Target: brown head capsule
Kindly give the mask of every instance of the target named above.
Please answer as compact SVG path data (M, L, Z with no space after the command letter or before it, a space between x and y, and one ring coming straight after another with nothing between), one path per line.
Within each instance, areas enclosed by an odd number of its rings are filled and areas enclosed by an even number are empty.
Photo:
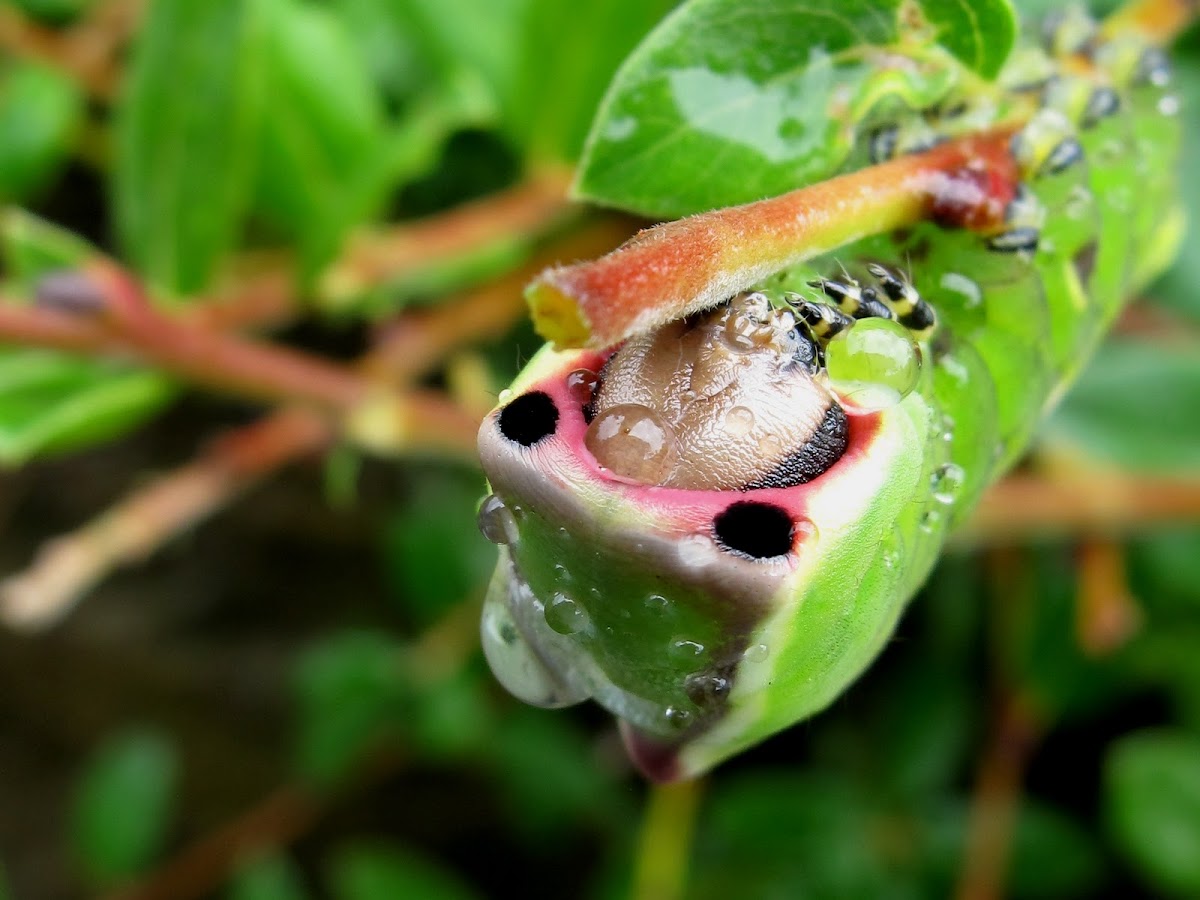
M642 483L697 490L720 490L791 486L814 479L837 461L847 445L847 425L844 413L830 393L811 376L812 346L790 311L774 309L762 294L741 294L724 306L627 341L605 364L589 413L592 418L584 442L600 464L616 475Z

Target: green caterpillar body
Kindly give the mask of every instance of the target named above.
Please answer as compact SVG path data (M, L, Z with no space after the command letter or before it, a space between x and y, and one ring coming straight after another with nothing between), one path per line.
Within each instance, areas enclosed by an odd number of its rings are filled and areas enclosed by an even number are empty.
M1169 261L1183 233L1174 177L1180 130L1164 55L1136 37L1101 38L1076 23L1079 38L1056 54L1030 43L1013 56L985 104L970 95L944 99L934 108L882 116L863 129L850 167L877 162L964 129L985 130L1022 105L1033 108L1010 143L1023 186L1007 204L1005 225L982 232L933 220L856 242L773 275L718 309L604 351L540 351L480 428L480 452L493 492L480 509L483 532L502 546L483 621L483 645L496 676L521 699L552 707L594 698L620 718L631 756L651 778L689 777L828 705L869 664L889 638L904 607L932 569L948 534L1027 444L1038 422L1071 382L1128 297Z

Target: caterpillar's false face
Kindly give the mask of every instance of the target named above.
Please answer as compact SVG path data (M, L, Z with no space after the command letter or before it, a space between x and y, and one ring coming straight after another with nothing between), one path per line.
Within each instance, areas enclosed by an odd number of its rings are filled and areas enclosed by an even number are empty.
M747 294L705 314L630 340L612 352L542 350L481 427L478 450L494 494L480 507L483 531L503 547L485 609L482 636L490 665L509 691L531 703L556 707L592 697L620 717L634 759L652 778L678 777L701 769L829 702L864 665L890 630L898 571L885 566L878 551L895 528L893 509L916 509L909 499L920 489L928 411L916 393L888 409L869 411L843 404L826 383L820 348L787 310L774 310L761 295ZM825 565L829 556L856 547L851 568Z
M591 419L584 442L598 463L614 475L643 483L697 490L725 490L791 485L811 480L829 468L846 449L847 418L828 390L814 379L815 346L799 332L791 311L773 309L763 294L745 294L717 310L668 325L658 331L631 339L613 354L603 367L595 393L584 414Z

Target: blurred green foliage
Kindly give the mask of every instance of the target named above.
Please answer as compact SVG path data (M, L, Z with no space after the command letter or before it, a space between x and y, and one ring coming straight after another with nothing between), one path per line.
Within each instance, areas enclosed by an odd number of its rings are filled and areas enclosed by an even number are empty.
M164 301L183 305L221 280L235 251L282 248L300 259L299 289L314 306L370 319L513 269L537 243L524 233L406 273L404 280L333 298L320 278L358 231L449 207L516 182L532 171L578 162L594 112L620 63L673 4L654 0L151 0L111 106L84 100L86 86L46 64L5 58L0 66L0 198L25 204L37 215L6 209L1 229L7 293L29 303L42 276L89 258L96 244L136 265ZM991 693L1001 680L1027 694L1039 732L1008 863L1008 895L1027 898L1200 894L1200 528L1141 533L1128 544L1130 591L1141 601L1142 628L1118 653L1089 657L1076 642L1077 548L1063 540L997 553L963 551L949 556L916 603L881 664L831 710L717 772L701 808L688 897L946 897L959 877L975 769L993 734ZM431 647L419 636L480 598L494 557L473 526L481 485L476 473L428 463L405 468L407 501L377 523L377 561L390 589L378 617L320 637L294 663L295 754L283 773L334 799L378 758L399 757L438 784L456 784L470 805L434 798L400 811L406 827L345 825L331 840L240 860L222 895L238 900L290 900L327 893L339 900L505 896L535 885L543 896L626 897L643 790L626 768L609 726L594 711L546 712L524 708L498 690L473 648ZM1200 368L1194 340L1173 346L1118 338L1104 349L1046 431L1047 444L1084 462L1152 472L1200 470ZM9 465L109 441L167 406L177 388L156 372L11 346L0 352L0 462ZM152 868L170 841L188 768L167 735L145 730L119 732L94 751L80 777L67 836L87 886L105 887ZM1183 195L1194 222L1200 212L1200 39L1181 45L1176 79L1189 111ZM1149 294L1162 309L1200 321L1200 257L1193 237L1176 266ZM636 202L649 178L704 179L711 157L663 174L645 157L610 175ZM84 0L18 0L16 6L55 32L81 20L94 4ZM497 386L510 378L533 345L524 333L506 337L489 358ZM98 214L79 200L78 184L92 178L106 204ZM956 48L985 71L998 42ZM740 164L713 174L764 193ZM787 51L779 34L763 36L773 53ZM660 31L650 49L673 52ZM933 4L951 18L961 4ZM1040 12L1060 4L1020 2Z

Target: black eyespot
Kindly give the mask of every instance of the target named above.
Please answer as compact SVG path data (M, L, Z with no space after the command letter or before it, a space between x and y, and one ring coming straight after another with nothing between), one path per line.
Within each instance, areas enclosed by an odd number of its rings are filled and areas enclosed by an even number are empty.
M544 392L535 391L517 397L501 410L498 423L501 434L508 439L527 447L533 445L554 433L558 422L559 412L551 397Z
M785 555L793 548L794 526L789 516L783 509L770 504L755 502L736 502L717 516L714 522L714 533L718 542L723 548L753 559L766 559Z

